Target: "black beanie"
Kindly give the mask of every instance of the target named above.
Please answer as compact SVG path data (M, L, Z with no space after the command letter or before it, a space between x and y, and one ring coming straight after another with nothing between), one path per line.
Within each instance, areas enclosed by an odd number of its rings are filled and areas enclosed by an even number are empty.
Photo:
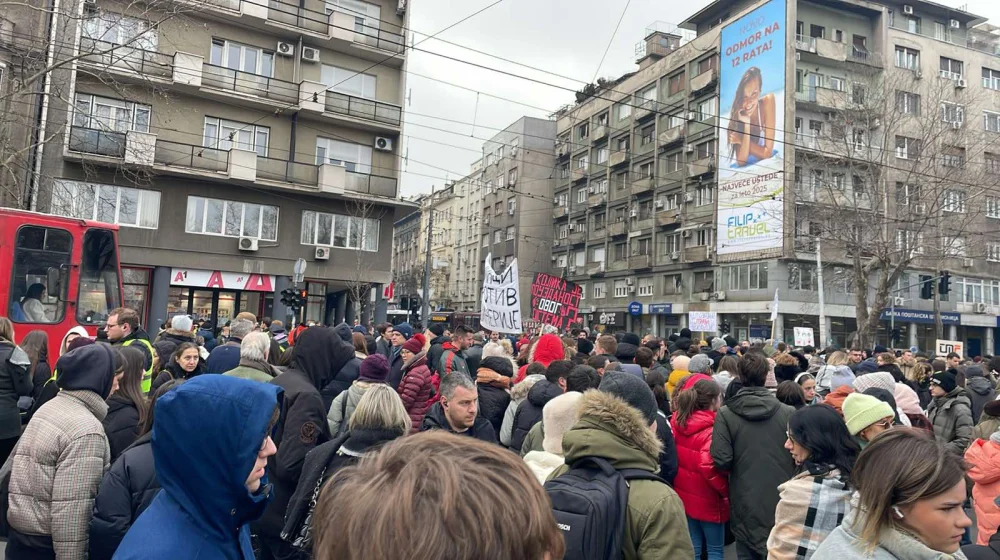
M936 385L940 387L947 393L949 393L957 387L957 379L956 370L950 368L949 370L935 373L931 378L930 382L932 385Z

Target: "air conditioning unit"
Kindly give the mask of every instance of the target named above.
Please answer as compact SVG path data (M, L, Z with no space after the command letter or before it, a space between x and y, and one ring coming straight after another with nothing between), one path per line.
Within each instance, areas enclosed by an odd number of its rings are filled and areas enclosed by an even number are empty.
M597 188L593 186L588 189L589 194L596 194L597 190Z
M509 209L508 211L508 215L513 216L515 214L515 210L513 209Z
M636 292L636 290L635 286L629 286L628 290L629 294L635 294Z
M391 152L393 148L393 143L391 138L385 137L376 137L374 142L374 146L376 150L382 151Z
M708 301L710 298L711 294L707 292L701 292L697 294L699 300L702 301Z
M904 4L903 7L903 13L907 15L912 15L913 13L913 6Z
M308 62L320 62L320 53L318 49L311 47L303 47L302 49L301 56L302 60Z
M294 46L292 43L284 42L278 42L277 44L276 53L280 56L292 56L294 53Z
M682 237L686 239L691 237L692 233L692 231L690 230L686 230L682 233Z
M914 71L914 78L917 79L922 79L922 71L918 70Z
M951 18L950 23L950 27L954 29L960 29L961 25L960 21Z
M974 267L975 263L974 259L969 258L965 258L967 259L964 259L963 265L965 268L969 268Z
M632 218L636 218L638 213L636 208L631 208L629 212L629 216Z
M575 274L577 271L577 267L575 266L569 266L569 268L568 269L571 274Z
M664 203L663 201L658 199L654 203L655 208L660 209L662 209L664 205Z
M626 278L626 285L629 286L633 286L635 282L634 278Z
M680 253L675 251L670 253L670 259L673 260L679 260L680 256Z
M955 81L955 84L956 88L963 88L967 87L967 83L966 79L962 78L960 78Z
M685 192L684 195L685 202L693 202L694 200L694 193L692 192Z
M563 240L557 239L553 242L554 247L558 247L561 245L562 241Z
M905 305L905 298L901 297L894 297L894 301L893 302L895 307L901 307Z
M987 313L988 308L986 304L984 303L976 303L974 308L975 312L976 313L983 314Z
M240 251L256 252L258 249L258 245L259 239L251 237L240 237L238 241L238 247Z
M724 291L719 291L714 294L716 300L719 301L725 301L726 297L726 292Z
M315 247L314 260L329 260L330 256L330 247Z
M685 152L689 153L694 152L695 148L693 144L686 144L684 148Z
M512 187L515 185L516 179L512 177L508 179L508 185Z

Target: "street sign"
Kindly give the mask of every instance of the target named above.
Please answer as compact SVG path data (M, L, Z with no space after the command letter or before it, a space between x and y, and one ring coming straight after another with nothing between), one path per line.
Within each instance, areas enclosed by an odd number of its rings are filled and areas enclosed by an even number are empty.
M629 303L628 307L628 311L630 315L634 316L638 316L642 314L643 308L642 303L633 301L634 302Z
M383 285L382 292L382 298L385 300L392 300L394 293L394 282L390 282L387 284Z
M304 275L306 270L307 264L304 258L298 258L295 263L293 270L293 280L295 284L301 283L304 279Z

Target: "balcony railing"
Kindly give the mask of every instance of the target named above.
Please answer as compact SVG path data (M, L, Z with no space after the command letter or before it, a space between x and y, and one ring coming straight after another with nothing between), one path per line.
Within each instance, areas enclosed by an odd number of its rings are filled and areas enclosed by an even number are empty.
M214 7L219 7L238 11L240 8L241 0L203 0L205 4L210 5Z
M247 94L288 104L297 104L299 88L298 84L274 78L210 64L203 64L202 84L206 86Z
M341 114L364 119L372 120L397 126L401 123L401 107L395 105L327 90L325 94L325 108L326 112Z
M270 0L268 4L268 10L267 19L324 35L328 35L330 31L330 15L325 13L307 9L294 4Z
M126 150L126 133L74 126L70 129L70 135L68 147L70 151L120 158L124 158Z
M312 164L258 156L256 172L257 178L275 181L314 186L318 184L318 172L319 166Z
M157 139L154 157L155 164L171 167L180 167L215 172L227 173L229 166L229 150L224 150Z
M926 29L917 21L901 17L897 17L890 23L889 27L895 29L949 43L962 46L966 46L966 37L963 35L953 34L948 27L942 33L935 29Z
M80 47L81 53L88 53L81 60L86 63L101 66L109 70L124 70L147 76L170 78L173 72L173 57L157 52L145 50L131 46L121 46L116 44L87 37L81 37Z
M395 178L348 171L346 174L347 181L345 186L345 190L365 194L394 198L397 192L397 179Z

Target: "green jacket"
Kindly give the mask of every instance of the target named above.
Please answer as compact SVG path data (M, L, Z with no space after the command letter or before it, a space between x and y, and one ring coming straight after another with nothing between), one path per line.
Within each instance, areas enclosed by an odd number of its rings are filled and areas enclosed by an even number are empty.
M962 456L972 442L974 424L972 415L971 400L963 387L957 387L943 397L935 397L928 406L927 416L933 426L936 439L942 443L950 450Z
M989 439L992 433L996 432L1000 427L1000 417L991 416L985 412L982 413L979 424L976 425L973 430L973 436L970 444L977 439Z
M268 383L279 374L271 365L264 362L252 362L242 358L239 366L224 373L224 375L266 383Z
M579 408L580 420L564 435L563 444L567 465L557 468L548 479L554 478L568 471L575 460L587 456L603 457L618 469L640 469L655 473L658 469L661 444L639 412L614 395L595 390L585 392ZM631 487L628 498L628 509L622 554L625 560L678 559L695 557L683 505L678 496L670 486L659 481L635 480L630 483Z
M520 452L522 458L532 451L543 451L544 429L543 422L539 421L530 429L523 442Z

